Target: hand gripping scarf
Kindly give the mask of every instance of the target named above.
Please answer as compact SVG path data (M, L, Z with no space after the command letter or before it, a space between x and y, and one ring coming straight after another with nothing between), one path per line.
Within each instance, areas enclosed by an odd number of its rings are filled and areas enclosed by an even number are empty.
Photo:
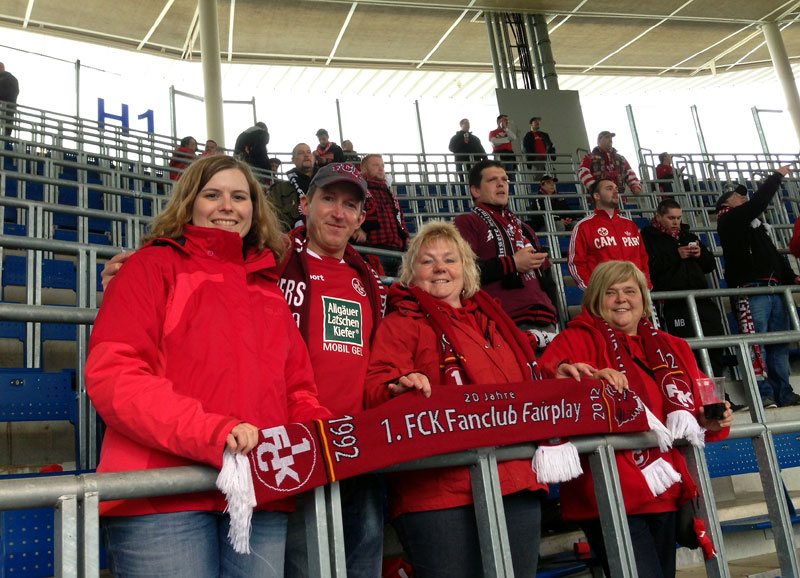
M433 388L431 398L425 398L418 392L403 394L373 409L351 416L261 428L257 446L247 455L223 453L223 466L216 485L225 494L231 519L229 538L236 552L248 553L252 511L254 507L329 483L395 464L431 456L477 448L528 442L570 436L648 431L649 427L643 402L631 391L619 395L613 387L600 381L559 379L530 382Z
M662 396L663 406L667 414L666 427L672 438L684 438L696 447L704 447L705 430L698 423L694 415L695 405L690 376L679 364L679 359L670 349L650 322L644 319L640 320L637 333L642 339L646 359L642 360L632 357L625 347L621 346L615 332L606 321L598 317L593 317L596 328L605 339L610 355L616 365L615 369L627 375L627 369L636 364L652 376ZM639 467L655 497L664 492L673 484L682 480L671 464L654 454L655 450L629 450L629 458ZM647 409L648 419L658 423L658 418ZM643 389L640 393L646 404L649 400L647 392ZM662 453L667 451L668 446L659 444Z

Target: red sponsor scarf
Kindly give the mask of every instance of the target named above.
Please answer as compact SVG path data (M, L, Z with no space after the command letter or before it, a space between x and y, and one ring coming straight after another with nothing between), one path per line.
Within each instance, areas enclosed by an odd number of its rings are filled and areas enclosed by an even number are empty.
M651 225L658 230L665 234L669 235L677 240L680 234L680 228L676 230L669 230L664 227L654 216L651 220Z
M736 306L736 312L739 329L741 334L752 334L756 333L748 296L745 295L732 298ZM753 367L754 373L757 379L762 380L767 378L767 371L761 348L757 343L749 347L749 353Z
M632 391L621 394L602 382L583 379L582 383L562 379L506 384L434 388L429 399L414 391L401 395L374 409L352 416L283 425L261 429L258 446L245 457L224 452L223 467L216 486L225 493L231 518L230 540L238 552L249 552L250 517L254 507L332 482L411 460L469 449L543 440L559 437L648 431L649 427L643 402Z

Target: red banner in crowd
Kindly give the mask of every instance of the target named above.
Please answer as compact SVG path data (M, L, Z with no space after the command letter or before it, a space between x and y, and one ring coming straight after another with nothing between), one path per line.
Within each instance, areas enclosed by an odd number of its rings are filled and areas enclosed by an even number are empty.
M429 399L416 392L404 394L376 408L359 414L306 423L297 423L261 429L259 445L244 458L240 456L240 470L247 460L252 477L252 495L246 502L261 504L314 488L321 485L410 460L469 449L583 435L648 431L649 427L643 402L631 391L617 393L613 387L602 382L585 379L581 382L560 379L502 385L434 388ZM226 451L226 462L217 485L227 495L233 518L234 504L229 489L232 483L225 483L226 469L234 468L234 460Z

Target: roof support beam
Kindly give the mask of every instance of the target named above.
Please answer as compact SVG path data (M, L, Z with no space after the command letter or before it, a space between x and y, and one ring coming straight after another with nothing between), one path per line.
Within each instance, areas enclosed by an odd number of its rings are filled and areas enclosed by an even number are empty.
M227 61L230 62L232 61L233 46L234 30L234 24L235 12L236 0L231 0L229 22L228 45L228 50Z
M448 29L430 51L415 68L420 69L438 49L455 28L467 14L469 11L469 7L475 4L476 0L471 0L467 9L464 9L452 25Z
M328 66L332 60L344 34L356 9L358 2L353 2L351 6L347 16L340 30L336 40L332 48L325 65Z
M142 49L143 47L154 33L173 4L175 0L167 0L167 1L153 24L145 36L142 40L137 47L137 51Z
M28 0L28 5L27 3L26 11L23 23L23 28L27 28L29 23L35 1L36 0Z

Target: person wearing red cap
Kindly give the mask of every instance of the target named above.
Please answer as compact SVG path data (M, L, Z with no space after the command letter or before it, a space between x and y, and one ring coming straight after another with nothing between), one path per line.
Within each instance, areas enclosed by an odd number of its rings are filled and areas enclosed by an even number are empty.
M603 131L598 134L597 145L592 151L584 157L577 174L579 179L587 190L602 177L616 182L619 194L623 194L628 186L634 194L642 194L642 187L640 181L626 159L615 150L612 145L615 134L609 131Z

